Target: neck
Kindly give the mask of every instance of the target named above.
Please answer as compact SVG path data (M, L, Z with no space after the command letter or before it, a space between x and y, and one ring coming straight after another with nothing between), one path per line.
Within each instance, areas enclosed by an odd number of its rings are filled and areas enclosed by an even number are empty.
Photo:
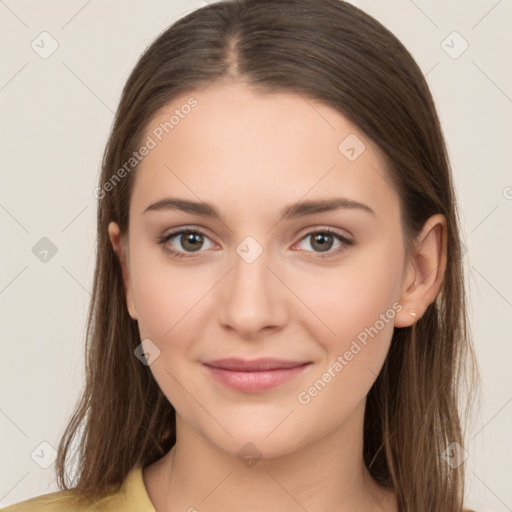
M371 477L363 461L363 429L364 401L357 412L328 436L315 440L296 450L278 457L266 458L265 454L255 462L245 465L237 455L221 450L195 430L187 426L182 418L177 415L177 443L168 454L143 471L145 481L149 496L158 512L234 510L280 512L312 511L316 510L343 512L396 511L393 493L380 488Z

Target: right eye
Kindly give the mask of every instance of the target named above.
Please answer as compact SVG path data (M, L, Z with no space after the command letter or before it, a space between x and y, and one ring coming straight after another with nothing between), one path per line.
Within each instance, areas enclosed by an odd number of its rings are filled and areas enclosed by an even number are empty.
M195 252L202 252L201 249L205 243L205 239L209 240L206 234L197 228L180 228L180 229L164 236L159 239L159 243L167 253L174 257L196 257ZM174 244L178 243L182 247L177 249L169 242L173 242L175 238Z

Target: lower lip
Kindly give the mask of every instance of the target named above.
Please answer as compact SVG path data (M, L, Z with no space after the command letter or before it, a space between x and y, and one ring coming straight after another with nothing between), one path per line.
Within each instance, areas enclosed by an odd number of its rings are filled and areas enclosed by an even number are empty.
M258 392L267 390L289 381L297 376L312 364L310 363L300 366L291 368L270 370L258 371L236 371L217 368L205 365L211 373L214 379L226 386L233 389L245 392Z

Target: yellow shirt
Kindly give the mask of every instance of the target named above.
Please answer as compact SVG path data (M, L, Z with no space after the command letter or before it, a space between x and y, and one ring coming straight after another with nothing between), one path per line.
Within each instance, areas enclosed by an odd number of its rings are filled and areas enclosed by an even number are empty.
M71 508L72 504L69 500L69 496L73 496L73 490L59 491L35 497L1 509L0 512L117 512L156 512L148 496L143 480L141 467L135 467L128 475L122 485L118 493L113 494L89 504L80 506L76 505ZM473 512L472 510L465 509L465 512Z
M140 466L134 468L127 476L120 489L117 493L109 495L96 501L81 505L75 504L68 498L74 494L72 489L70 490L59 491L39 496L11 505L6 508L0 509L0 512L99 512L148 512L156 512L150 500L145 487L142 476L142 470Z

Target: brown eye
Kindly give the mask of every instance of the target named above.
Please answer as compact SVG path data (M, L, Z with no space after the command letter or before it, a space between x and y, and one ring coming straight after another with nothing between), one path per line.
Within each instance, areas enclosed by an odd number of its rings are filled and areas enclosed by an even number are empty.
M186 233L182 233L179 238L182 247L187 251L196 251L200 249L204 242L203 235L195 232L190 232Z
M200 250L203 249L206 241L213 245L208 236L200 230L194 229L182 229L166 235L159 240L159 242L167 252L173 256L180 257L194 257L196 253L205 252Z
M316 248L321 252L325 252L332 248L334 241L334 237L332 234L320 233L312 235L311 242L311 247Z
M355 243L342 235L330 229L323 229L309 233L300 240L314 250L310 251L306 248L306 252L311 252L316 253L321 257L326 257L338 255L338 254L346 249ZM331 250L337 243L339 245L332 250ZM308 240L309 238L309 242L305 242Z

